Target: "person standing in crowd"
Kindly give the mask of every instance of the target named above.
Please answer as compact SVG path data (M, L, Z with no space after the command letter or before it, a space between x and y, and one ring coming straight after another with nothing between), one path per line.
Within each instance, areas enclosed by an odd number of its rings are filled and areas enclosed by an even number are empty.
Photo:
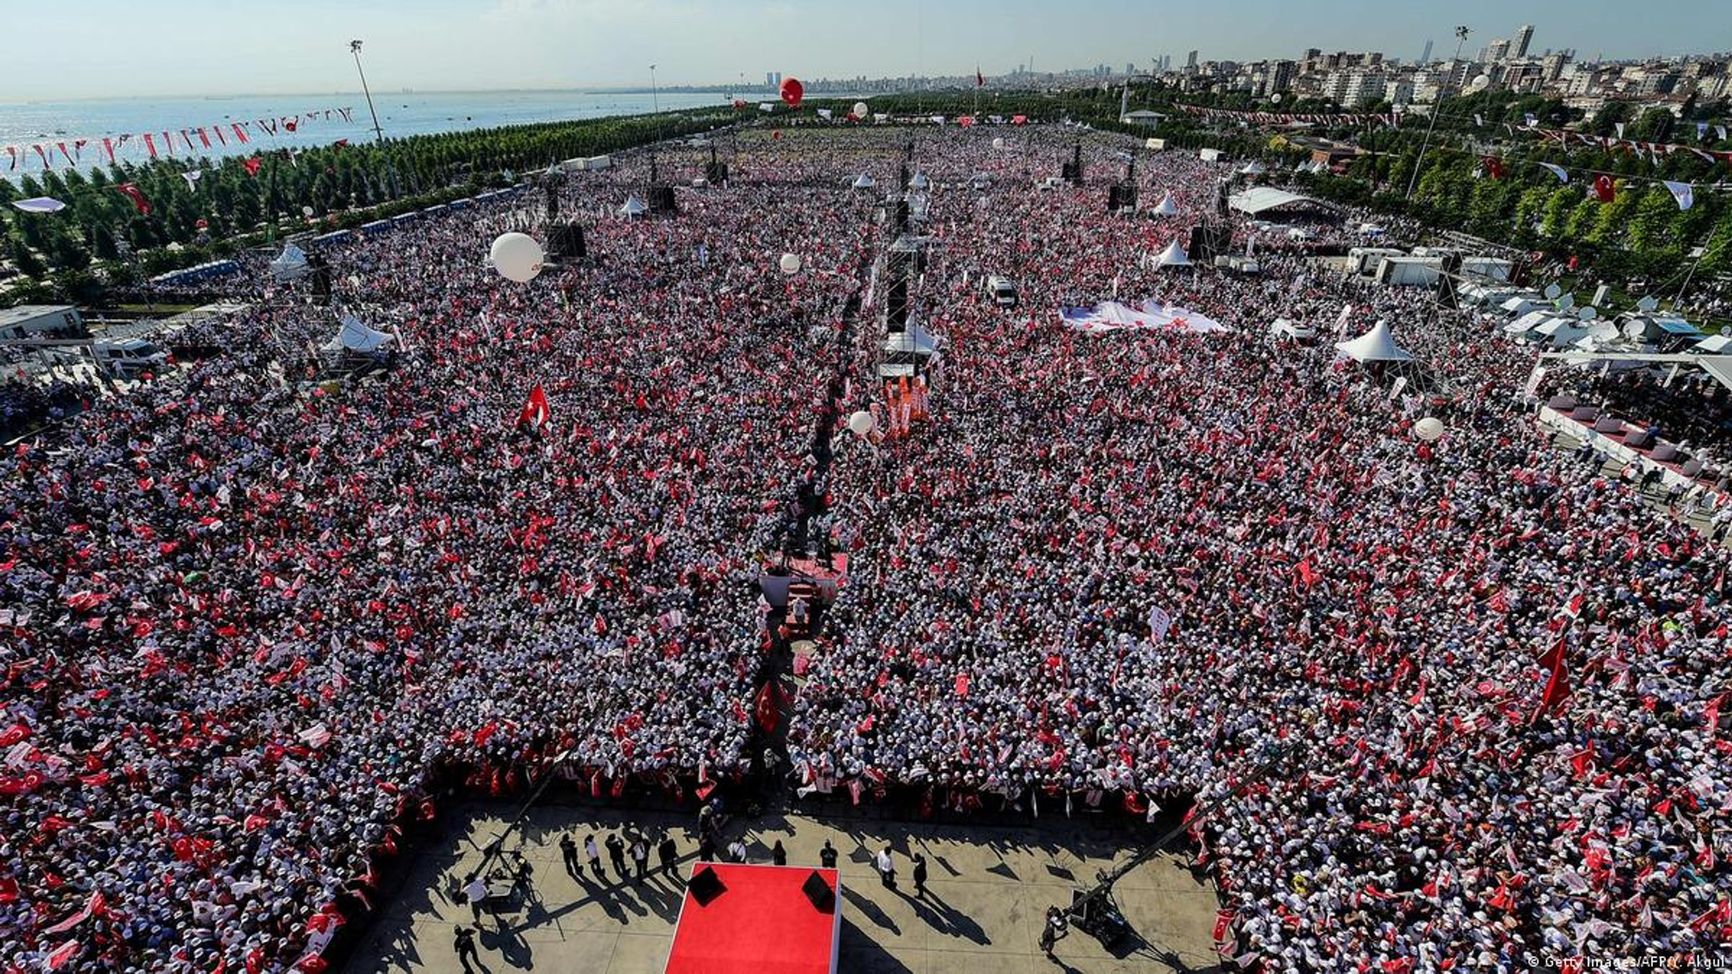
M771 850L772 865L783 866L787 865L787 856L786 851L781 840L777 838L774 843Z
M880 876L882 886L893 891L896 887L894 862L892 850L889 846L885 846L875 856L875 866Z
M1039 940L1039 945L1041 949L1049 958L1053 956L1053 952L1056 942L1068 933L1068 923L1062 910L1056 906L1049 906L1046 912L1043 928Z
M618 832L610 833L605 843L609 857L615 873L623 880L629 877L626 861L626 844Z
M641 885L647 874L647 869L650 850L646 839L641 833L634 831L631 836L630 855L634 868L634 884Z
M475 923L479 924L483 907L489 894L487 885L483 877L478 874L472 874L468 879L463 891L472 911L472 917Z
M915 853L912 858L911 876L913 881L917 897L923 898L928 894L925 885L928 874L926 860L923 854Z
M732 862L745 863L748 859L748 847L743 836L735 838L727 847L728 856Z
M827 837L820 851L820 861L821 867L829 869L836 869L838 861L838 852Z
M575 878L580 874L581 868L578 857L577 844L570 833L564 833L559 841L564 867L569 874Z
M678 859L678 847L671 831L665 831L657 847L657 855L660 868L663 873L670 875L674 872Z
M585 854L590 869L598 880L605 880L601 859L601 853L594 834L586 834L583 845Z
M454 949L465 973L470 974L472 961L480 963L479 957L475 941L474 931L461 925L456 925L454 936Z
M716 849L713 839L705 832L700 835L697 853L698 861L707 863L715 861Z

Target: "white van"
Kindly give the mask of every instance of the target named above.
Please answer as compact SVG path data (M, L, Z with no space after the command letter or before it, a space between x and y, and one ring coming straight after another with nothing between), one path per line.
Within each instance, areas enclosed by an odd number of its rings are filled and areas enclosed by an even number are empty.
M90 346L91 354L97 365L113 377L131 380L146 371L160 371L167 363L167 355L151 342L135 338L118 340L98 340Z
M989 299L1000 307L1013 308L1018 305L1018 296L1015 284L1007 278L994 275L986 278L984 284L984 289Z

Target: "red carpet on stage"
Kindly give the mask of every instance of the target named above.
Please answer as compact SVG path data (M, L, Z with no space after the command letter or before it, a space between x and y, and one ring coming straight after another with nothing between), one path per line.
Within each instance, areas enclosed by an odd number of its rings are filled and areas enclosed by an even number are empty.
M700 905L691 891L686 892L665 974L835 974L840 934L841 900L838 872L830 869L695 862L692 873L713 867L725 890L706 905ZM832 891L832 904L827 911L816 908L801 887L815 871Z

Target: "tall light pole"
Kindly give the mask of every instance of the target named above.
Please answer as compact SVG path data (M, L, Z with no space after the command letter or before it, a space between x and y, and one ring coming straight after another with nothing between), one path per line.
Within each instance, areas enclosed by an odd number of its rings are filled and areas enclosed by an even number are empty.
M1438 94L1432 108L1425 136L1422 142L1422 149L1411 173L1409 182L1403 200L1410 199L1439 114L1440 114L1448 83L1439 86ZM1458 41L1456 50L1451 62L1451 70L1453 74L1465 41L1471 32L1466 25L1455 27L1455 35Z
M382 141L382 133L372 101L360 59L360 54L363 42L357 39L350 42L350 48L355 60L375 131L376 141Z
M652 86L652 111L659 113L659 96L655 77L656 65L652 63L649 67L651 76Z

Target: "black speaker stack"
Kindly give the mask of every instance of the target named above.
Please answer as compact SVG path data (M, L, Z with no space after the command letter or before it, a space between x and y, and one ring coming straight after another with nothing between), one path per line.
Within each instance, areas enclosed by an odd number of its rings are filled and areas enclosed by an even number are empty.
M725 892L726 888L712 867L706 866L689 880L688 889L700 906L706 906Z
M1199 225L1192 228L1186 255L1194 262L1209 260L1228 253L1231 245L1231 230L1225 226Z
M1439 305L1449 308L1459 308L1459 301L1456 289L1456 284L1460 274L1463 260L1461 253L1452 251L1443 255L1438 281L1436 298Z
M1115 183L1108 187L1107 208L1109 212L1119 212L1123 210L1135 212L1137 205L1138 189L1134 184L1124 183Z
M333 291L330 267L326 258L317 252L308 255L307 259L311 292L315 303L321 305L329 305Z
M566 224L549 227L546 250L549 257L556 261L582 259L588 257L585 235L582 227L575 224Z
M654 184L649 187L648 196L648 209L651 214L666 216L673 216L678 212L673 187L668 185Z

